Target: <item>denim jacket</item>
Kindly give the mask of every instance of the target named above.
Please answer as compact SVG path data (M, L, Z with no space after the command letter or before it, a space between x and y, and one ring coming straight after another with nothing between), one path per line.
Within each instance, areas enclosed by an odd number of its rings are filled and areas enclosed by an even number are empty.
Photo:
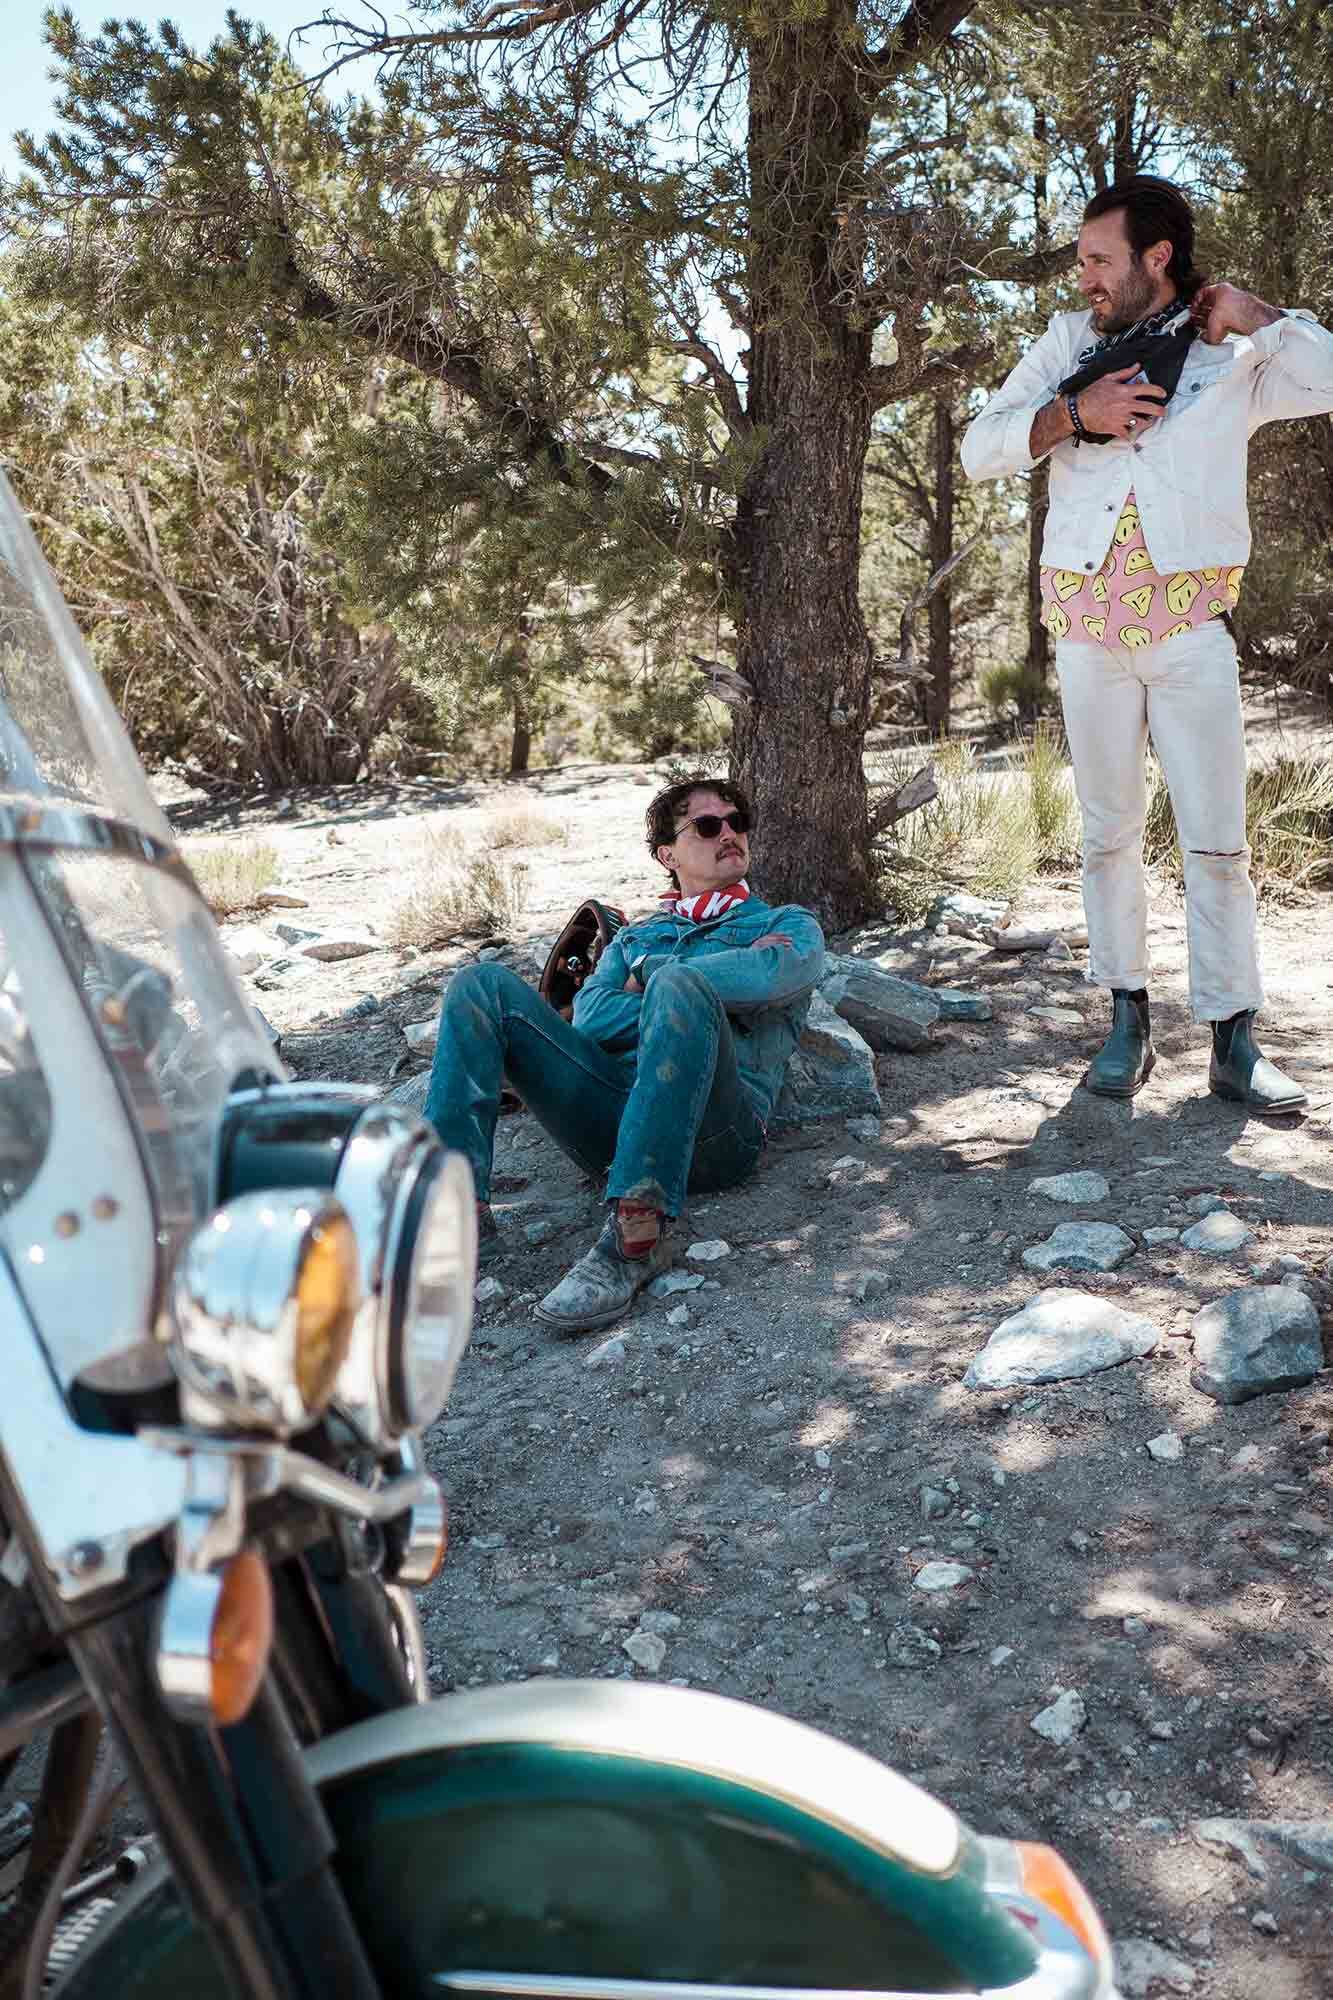
M1138 441L1089 446L1063 440L1050 454L1050 498L1041 556L1041 564L1090 573L1101 565L1132 487L1153 566L1164 575L1205 564L1244 565L1252 551L1247 499L1247 440L1265 422L1316 415L1333 409L1333 336L1308 313L1292 311L1250 336L1191 343L1175 395ZM973 421L961 442L962 464L971 479L991 479L1028 471L1034 466L1028 441L1033 419L1075 367L1077 356L1094 339L1089 311L1058 314Z
M824 972L824 935L811 912L794 904L775 908L754 894L702 924L661 912L624 927L607 947L592 978L581 989L574 1003L573 1025L612 1052L628 1051L636 1045L642 995L623 991L634 965L645 989L662 965L681 962L698 971L718 993L735 1032L738 1070L763 1120L768 1118L777 1099L787 1064L802 1034L814 989ZM751 948L755 939L776 931L791 938L791 944Z

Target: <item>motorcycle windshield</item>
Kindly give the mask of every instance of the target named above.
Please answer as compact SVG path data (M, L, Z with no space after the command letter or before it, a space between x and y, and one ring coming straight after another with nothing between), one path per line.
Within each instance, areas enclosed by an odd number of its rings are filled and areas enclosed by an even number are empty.
M0 1078L21 1079L24 1087L0 1093L0 1217L13 1207L40 1168L52 1125L51 1106L95 1087L88 1070L100 1063L116 1080L112 1099L129 1121L152 1188L160 1245L203 1213L212 1198L213 1154L223 1101L235 1082L279 1075L267 1037L242 992L126 734L7 481L0 473L0 948ZM93 1032L69 1036L65 1008L74 1002Z

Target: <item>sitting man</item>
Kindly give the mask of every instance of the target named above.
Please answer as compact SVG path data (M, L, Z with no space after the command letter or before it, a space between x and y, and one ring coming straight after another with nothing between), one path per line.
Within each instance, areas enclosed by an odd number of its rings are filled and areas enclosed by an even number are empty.
M475 1177L482 1248L497 1232L488 1203L495 1127L505 1079L562 1149L589 1175L607 1174L609 1214L597 1241L535 1309L539 1318L566 1334L602 1328L621 1317L641 1288L671 1262L665 1238L687 1195L730 1187L751 1172L824 964L823 934L811 912L796 906L770 907L745 884L752 813L738 786L700 777L667 787L653 799L645 816L648 848L672 879L659 913L621 929L576 999L571 1024L510 969L489 962L463 969L446 989L425 1112L446 1145L467 1155Z

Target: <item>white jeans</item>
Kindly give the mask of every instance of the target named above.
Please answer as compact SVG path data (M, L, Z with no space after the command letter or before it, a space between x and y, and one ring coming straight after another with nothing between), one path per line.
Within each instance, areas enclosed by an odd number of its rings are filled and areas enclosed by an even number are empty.
M1150 736L1169 789L1184 863L1191 1004L1196 1021L1219 1020L1263 1004L1245 820L1245 749L1235 646L1221 619L1131 653L1070 639L1056 644L1056 664L1084 831L1083 887L1090 946L1090 980L1106 987L1136 990L1147 986L1149 977L1142 843L1146 811L1145 747Z

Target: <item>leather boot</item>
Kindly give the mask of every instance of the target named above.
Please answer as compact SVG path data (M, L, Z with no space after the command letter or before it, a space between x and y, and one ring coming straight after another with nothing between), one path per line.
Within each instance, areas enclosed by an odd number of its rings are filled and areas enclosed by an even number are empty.
M501 1253L501 1243L497 1224L489 1203L479 1199L476 1204L478 1251L478 1267L482 1266L494 1260Z
M614 1204L598 1240L534 1309L537 1318L562 1333L571 1334L600 1329L621 1318L637 1295L652 1279L669 1268L672 1261L665 1216L656 1242L645 1254L627 1255Z
M1246 1011L1212 1025L1212 1048L1209 1073L1209 1090L1227 1100L1238 1102L1259 1115L1287 1113L1301 1109L1308 1103L1307 1093L1260 1052L1253 1037L1254 1012Z
M1146 1081L1155 1063L1155 1053L1152 1045L1147 994L1140 996L1125 990L1114 989L1112 993L1113 1012L1111 1033L1090 1064L1085 1079L1086 1088L1092 1093L1119 1098L1133 1097Z

